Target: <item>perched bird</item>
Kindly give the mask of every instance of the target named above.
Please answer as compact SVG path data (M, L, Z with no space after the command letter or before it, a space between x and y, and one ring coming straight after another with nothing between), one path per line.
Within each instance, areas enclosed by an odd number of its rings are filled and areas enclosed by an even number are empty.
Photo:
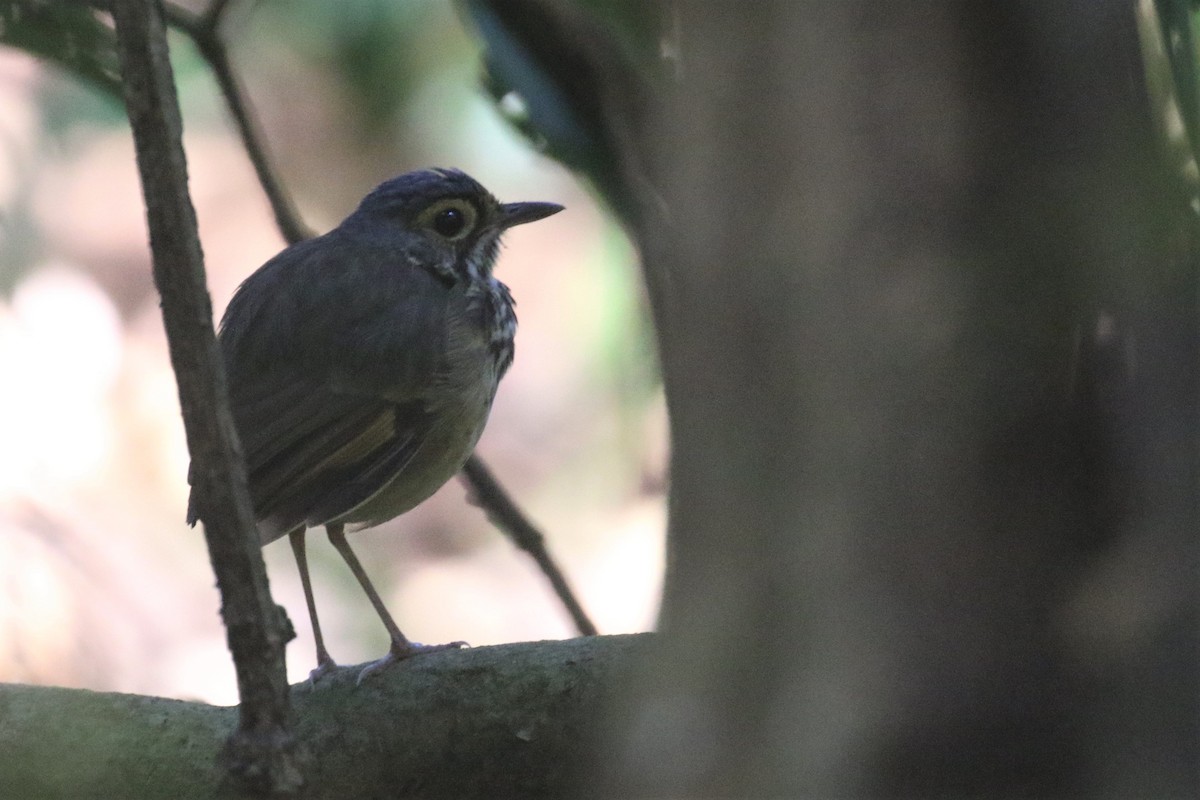
M335 230L286 248L246 279L235 293L220 325L219 342L226 366L232 412L245 456L251 497L262 543L289 536L301 578L316 643L316 677L337 667L324 645L306 561L305 531L321 525L360 584L391 636L389 653L363 670L359 679L388 664L420 653L463 645L420 646L403 636L346 540L345 533L383 523L422 503L461 469L482 434L499 381L512 362L516 321L509 289L492 275L502 233L513 226L539 220L563 210L558 204L533 202L503 204L462 171L437 169L405 174L382 183ZM192 525L202 513L203 502L193 489L187 520Z

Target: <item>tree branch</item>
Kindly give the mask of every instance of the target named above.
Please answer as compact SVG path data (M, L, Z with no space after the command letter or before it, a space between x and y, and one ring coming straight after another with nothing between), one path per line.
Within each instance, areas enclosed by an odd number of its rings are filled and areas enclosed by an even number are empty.
M522 798L561 797L570 794L572 771L626 665L649 650L653 636L643 634L485 647L425 655L355 687L356 668L339 671L314 690L303 683L292 688L300 737L313 756L305 784L305 798L393 797ZM0 684L0 797L30 800L81 796L127 798L131 800L211 798L214 757L236 723L237 709L181 701L74 689Z
M550 582L554 591L566 607L580 633L585 636L597 636L597 630L574 596L563 574L546 549L543 535L527 518L504 491L482 460L472 457L463 468L462 476L473 491L472 500L482 508L493 523L508 535L514 544L532 557Z
M181 141L182 129L161 8L155 0L114 0L112 5L126 106L132 128L147 210L155 282L160 293L171 360L177 379L188 444L194 462L193 481L213 567L222 597L222 613L237 674L241 702L238 726L222 754L236 784L266 795L290 792L299 786L299 772L295 768L283 651L286 640L282 615L271 599L247 490L244 467L226 397L225 374L216 344L194 211L187 192L187 170Z
M219 28L224 11L229 8L229 0L217 0L201 16L172 3L165 5L166 17L170 24L188 35L212 70L218 86L240 135L244 147L274 214L276 223L285 240L290 244L309 238L314 234L300 219L293 203L272 169L264 138L259 131L257 121L250 110L228 58L227 50L221 38Z

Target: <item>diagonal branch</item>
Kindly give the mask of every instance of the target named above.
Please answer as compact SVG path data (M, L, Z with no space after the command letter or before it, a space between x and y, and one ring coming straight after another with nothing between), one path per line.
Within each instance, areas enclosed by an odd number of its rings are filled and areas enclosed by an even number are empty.
M188 35L212 70L260 183L273 211L277 226L286 241L290 244L312 237L313 233L302 223L292 202L271 166L264 138L258 128L257 121L249 110L244 93L231 66L226 48L219 31L224 11L229 8L229 0L215 0L206 12L199 15L170 2L165 7L168 23Z
M532 557L550 582L553 589L564 604L581 635L596 636L598 631L574 596L563 574L546 549L543 535L528 519L505 492L481 459L473 456L464 467L462 476L472 489L474 502L482 508L493 523L510 537L514 544Z

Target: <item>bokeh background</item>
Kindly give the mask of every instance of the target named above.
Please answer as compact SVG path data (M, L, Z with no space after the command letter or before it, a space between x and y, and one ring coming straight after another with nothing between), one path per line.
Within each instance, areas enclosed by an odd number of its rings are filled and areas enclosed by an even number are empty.
M123 108L117 99L17 50L0 48L0 679L233 702L237 693L202 535L183 524L188 456L149 263L141 197ZM478 45L451 3L432 0L266 0L234 4L223 27L237 70L254 106L281 177L311 229L332 228L378 181L416 167L457 165L505 200L546 200L566 204L568 212L510 233L496 273L514 290L520 319L516 362L503 384L478 452L541 528L584 604L604 633L648 630L654 625L663 559L666 420L634 251L584 186L514 132L481 90ZM475 645L572 636L572 625L533 564L488 523L456 480L414 512L351 539L404 631L419 642L466 640ZM191 184L217 314L241 280L284 245L208 70L183 37L174 37L173 54L184 115ZM349 665L383 655L387 637L360 590L320 532L311 533L310 550L319 607L334 658ZM264 550L274 595L288 610L299 636L288 648L289 678L302 681L313 664L311 635L290 548L278 543Z

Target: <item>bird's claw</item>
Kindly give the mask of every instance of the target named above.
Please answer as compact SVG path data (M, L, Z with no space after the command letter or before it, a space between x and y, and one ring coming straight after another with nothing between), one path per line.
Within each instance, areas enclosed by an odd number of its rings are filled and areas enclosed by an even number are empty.
M416 656L441 651L465 648L471 646L463 640L444 644L428 645L412 642L407 642L393 646L385 656L366 665L359 674L355 685L361 685L362 681L370 675L384 670L392 665Z
M328 676L332 675L338 671L339 665L331 659L320 661L317 667L310 671L308 679L308 684L310 688L315 688L317 682Z

